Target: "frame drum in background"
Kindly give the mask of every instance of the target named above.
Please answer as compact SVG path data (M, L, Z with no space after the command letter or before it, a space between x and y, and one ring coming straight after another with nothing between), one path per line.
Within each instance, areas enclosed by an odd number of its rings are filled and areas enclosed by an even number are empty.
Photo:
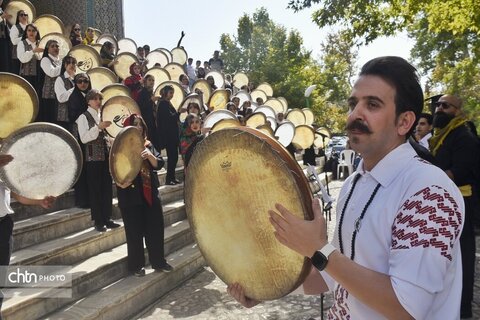
M136 178L141 169L143 160L140 153L145 149L144 144L144 140L140 131L135 126L127 126L120 130L113 143L110 151L109 162L109 166L110 172L114 181L119 184L130 183Z
M60 126L49 123L36 122L28 125L14 132L4 141L0 148L0 154L10 154L15 159L6 166L0 168L0 179L14 192L24 197L35 199L42 199L47 196L58 196L66 192L74 185L81 173L83 162L81 149L76 139L66 130Z
M126 118L133 114L141 115L140 109L137 104L132 98L124 96L115 96L106 101L102 108L101 113L101 121L111 121L111 125L105 129L106 132L110 137L115 138L121 130L124 128L123 123Z
M269 221L268 210L274 209L276 203L283 203L295 216L309 220L313 219L312 202L312 195L307 179L296 161L277 141L254 129L244 127L222 129L211 134L198 144L192 156L185 182L185 202L187 214L199 247L209 266L227 284L238 282L245 290L246 296L258 300L273 300L284 296L291 292L303 282L311 267L309 259L284 246L277 241L274 235L274 230Z
M115 57L115 62L113 66L113 68L117 76L122 79L125 79L131 76L130 71L130 67L133 63L140 64L136 55L129 52L124 52L119 54Z
M36 117L38 112L39 102L37 94L32 86L23 78L15 74L0 72L0 139L5 138L14 131L23 127L33 121Z

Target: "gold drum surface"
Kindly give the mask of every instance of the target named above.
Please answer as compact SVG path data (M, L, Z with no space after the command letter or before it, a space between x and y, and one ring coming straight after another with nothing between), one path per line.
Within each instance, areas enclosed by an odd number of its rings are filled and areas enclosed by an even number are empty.
M227 284L238 282L243 286L248 297L259 300L270 300L282 297L294 290L303 282L310 268L309 260L279 243L274 236L274 230L269 221L268 210L274 209L275 203L283 204L298 217L310 220L313 216L311 205L312 199L307 180L298 164L278 142L257 130L245 127L221 129L209 135L198 145L191 159L186 179L185 200L187 214L201 252L214 272Z

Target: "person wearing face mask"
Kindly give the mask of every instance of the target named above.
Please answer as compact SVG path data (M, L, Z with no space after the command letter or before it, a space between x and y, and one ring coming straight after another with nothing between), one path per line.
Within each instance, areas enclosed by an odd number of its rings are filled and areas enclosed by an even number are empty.
M474 230L474 221L475 209L478 204L475 188L478 178L479 148L478 141L467 126L467 120L462 110L462 100L456 96L448 94L441 96L437 103L433 119L434 134L429 141L430 150L435 159L435 164L443 170L455 183L461 191L465 205L465 221L463 230L460 238L462 258L463 282L460 317L465 318L472 318L472 307L475 261L475 254L476 250Z
M57 104L54 87L56 79L60 74L62 67L62 61L59 57L59 43L55 40L49 40L46 45L40 64L42 70L45 74L42 91L42 102L40 106L41 120L53 123L56 121L56 106Z

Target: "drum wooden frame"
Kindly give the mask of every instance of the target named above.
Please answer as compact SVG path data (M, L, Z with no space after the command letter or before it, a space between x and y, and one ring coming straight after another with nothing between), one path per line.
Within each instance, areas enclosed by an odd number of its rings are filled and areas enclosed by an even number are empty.
M307 179L298 164L278 142L257 130L245 127L223 129L211 134L198 144L191 159L185 185L185 204L188 217L199 248L211 268L225 283L230 284L237 282L244 287L246 296L258 300L270 300L280 298L291 292L303 282L311 268L310 260L281 244L275 239L274 230L269 221L268 210L274 209L275 203L282 203L298 217L309 220L313 219L312 195Z

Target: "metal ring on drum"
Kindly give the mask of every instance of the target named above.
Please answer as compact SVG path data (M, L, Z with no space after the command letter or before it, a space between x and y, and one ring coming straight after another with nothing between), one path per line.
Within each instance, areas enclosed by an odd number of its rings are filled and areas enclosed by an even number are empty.
M289 121L285 121L278 125L278 126L276 130L275 131L275 136L281 144L285 147L287 147L292 141L294 137L295 133L295 125Z
M283 203L299 218L309 220L313 219L312 196L307 179L295 159L274 139L257 130L246 127L220 129L206 137L197 147L191 159L185 183L185 205L190 224L198 246L208 264L219 278L227 284L238 283L245 289L245 295L257 300L271 300L280 298L291 292L303 282L311 267L310 261L277 241L272 231L268 211L274 208L275 203Z
M37 122L25 126L10 134L2 143L0 147L0 154L11 154L15 160L8 165L0 168L0 180L4 182L10 190L24 197L34 199L42 199L48 196L59 196L69 190L75 183L79 177L83 166L82 152L77 141L70 132L55 124L41 122Z
M226 119L233 119L238 121L237 117L233 113L228 110L222 109L213 111L209 114L208 114L204 121L203 126L205 128L213 128L216 123L221 120Z

